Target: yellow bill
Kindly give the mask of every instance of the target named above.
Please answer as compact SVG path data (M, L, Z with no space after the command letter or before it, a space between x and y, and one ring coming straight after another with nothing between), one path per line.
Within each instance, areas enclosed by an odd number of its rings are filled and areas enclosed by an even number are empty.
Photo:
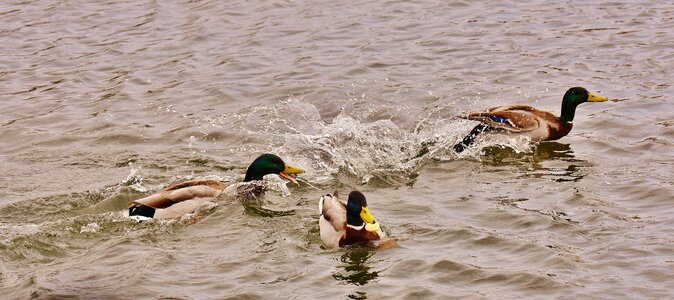
M608 98L606 97L601 96L591 93L589 93L588 98L588 102L603 102L608 100Z
M299 186L299 183L292 177L287 174L297 174L304 173L304 170L290 166L286 164L285 167L284 171L282 171L279 175L283 178Z
M368 207L365 206L361 208L361 211L360 216L362 220L366 222L365 227L366 230L372 232L378 231L380 228L379 224L377 223L375 219L370 213Z
M284 173L289 174L297 174L304 173L305 171L301 169L297 168L287 165L285 165L285 168Z

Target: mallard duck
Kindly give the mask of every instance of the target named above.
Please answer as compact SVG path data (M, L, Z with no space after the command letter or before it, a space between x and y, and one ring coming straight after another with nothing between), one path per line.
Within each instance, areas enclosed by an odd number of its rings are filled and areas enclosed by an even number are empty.
M319 210L320 216L319 220L320 236L324 245L329 248L336 248L358 243L366 243L384 238L385 236L379 225L369 211L365 196L361 192L353 191L349 194L347 203L340 200L337 190L332 194L328 194L320 198L319 203Z
M543 111L530 106L520 105L511 105L492 108L487 112L480 112L472 113L462 117L468 119L481 122L481 124L475 126L467 136L459 143L454 146L455 152L461 152L467 147L471 145L479 134L484 132L507 133L527 136L534 142L554 140L564 137L571 131L575 114L576 107L580 104L587 102L601 102L609 100L605 97L589 93L585 88L579 87L573 87L566 92L563 98L561 112L560 116L558 117L549 112Z
M154 218L158 219L167 218L177 218L195 211L208 201L218 196L222 193L235 198L255 198L264 192L265 186L255 182L263 179L264 175L275 174L299 186L295 179L288 174L303 174L304 170L287 165L280 157L273 154L263 154L254 160L247 169L243 182L233 184L227 187L223 182L209 179L190 180L173 185L160 192L132 202L129 208L129 217L140 221Z

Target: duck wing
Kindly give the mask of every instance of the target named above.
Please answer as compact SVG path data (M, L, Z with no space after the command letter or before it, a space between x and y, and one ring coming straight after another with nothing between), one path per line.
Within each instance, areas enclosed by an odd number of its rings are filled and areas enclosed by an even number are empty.
M491 108L487 111L490 112L511 111L516 111L516 110L532 112L541 111L531 106L523 105L503 105L505 106L500 106Z
M173 185L158 193L133 201L133 203L145 205L157 209L167 208L177 203L189 200L194 200L200 198L212 198L218 196L225 187L223 183L215 180L190 180Z
M336 192L333 194L328 194L321 197L319 201L319 211L321 215L319 219L320 236L326 247L335 248L339 247L340 242L344 237L346 233L346 208L344 202L340 201Z
M503 106L490 109L489 112L483 112L471 113L464 118L481 122L488 125L493 128L515 133L535 131L541 127L539 113L540 111L530 106L518 105L513 105L511 106Z
M198 179L194 180L190 180L178 183L168 187L164 191L176 190L182 188L193 186L200 186L198 185L208 186L216 189L220 189L221 190L225 188L225 184L219 181L210 179Z

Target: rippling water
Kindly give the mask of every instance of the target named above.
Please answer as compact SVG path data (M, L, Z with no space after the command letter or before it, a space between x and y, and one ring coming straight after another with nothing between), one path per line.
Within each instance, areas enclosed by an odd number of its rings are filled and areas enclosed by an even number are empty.
M0 4L0 137L0 287L9 299L42 298L122 299L141 298L221 299L225 298L358 299L404 298L669 298L674 290L673 153L674 5L666 1L552 1L521 3L514 1L228 1L45 1L7 1ZM249 162L262 152L276 152L288 162L308 170L288 198L274 192L253 203L223 202L194 226L172 220L138 224L124 219L121 212L128 202L180 180L207 177L233 182L241 179ZM529 104L558 113L563 93L571 86L581 86L610 98L610 102L580 105L572 134L558 141L531 145L524 140L492 139L459 156L449 151L475 124L453 117L465 112L508 103ZM324 192L362 190L386 231L399 242L386 251L363 248L327 250L319 245L317 200Z

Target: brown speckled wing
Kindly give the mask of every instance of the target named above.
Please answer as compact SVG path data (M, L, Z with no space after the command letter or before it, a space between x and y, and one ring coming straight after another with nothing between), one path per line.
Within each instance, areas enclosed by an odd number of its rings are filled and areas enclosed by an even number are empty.
M508 111L485 112L481 113L473 113L468 116L469 119L481 122L495 128L505 130L511 132L523 132L532 131L538 129L540 125L535 115L528 111L518 110L510 110ZM510 123L505 123L497 122L492 119L492 116L508 120Z
M216 180L206 179L198 179L196 180L190 180L178 183L171 186L165 189L165 191L175 190L186 187L198 185L203 185L211 187L216 189L220 189L221 190L225 188L225 184L221 182Z
M163 191L132 202L156 208L166 208L176 203L197 198L211 197L215 197L221 192L220 185L214 185L213 182L207 182L206 184L202 184L198 181L190 181L182 183L170 187ZM213 186L218 187L218 188L211 187Z

